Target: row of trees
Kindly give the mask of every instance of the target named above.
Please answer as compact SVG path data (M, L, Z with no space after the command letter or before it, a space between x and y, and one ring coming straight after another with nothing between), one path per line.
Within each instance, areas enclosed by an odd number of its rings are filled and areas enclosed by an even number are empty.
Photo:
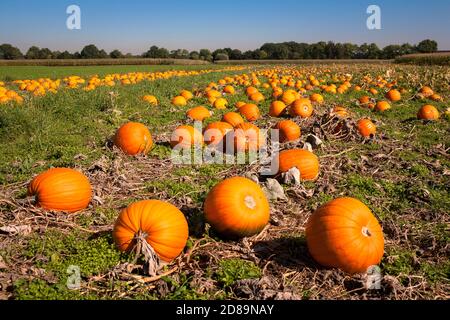
M438 51L438 45L436 41L427 39L415 45L407 43L400 45L389 45L381 49L375 43L358 45L347 43L321 42L312 44L292 42L276 43L266 43L259 49L242 52L241 50L228 48L218 49L212 52L207 49L202 49L198 51L190 51L183 49L179 49L170 51L165 48L160 48L156 46L152 46L148 51L139 56L146 58L168 58L202 60L212 61L221 60L243 60L254 59L258 60L267 59L392 59L402 55L416 53L430 53ZM108 54L104 49L99 49L93 44L85 46L80 52L71 53L67 51L52 51L47 48L40 48L33 46L27 51L25 55L17 48L9 44L0 45L0 59L6 59L10 60L19 59L87 59L120 58L135 57L129 53L125 55L120 50L113 50Z

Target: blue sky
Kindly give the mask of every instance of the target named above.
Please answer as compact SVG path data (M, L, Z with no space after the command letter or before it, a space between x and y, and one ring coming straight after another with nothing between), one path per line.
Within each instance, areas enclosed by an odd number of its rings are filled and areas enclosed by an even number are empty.
M81 50L84 45L93 43L108 51L117 48L124 52L141 53L147 50L152 44L170 49L183 48L190 50L204 48L213 49L227 47L238 48L243 50L259 48L265 42L297 41L310 43L322 40L327 41L360 43L367 42L374 42L381 46L393 43L416 43L423 39L430 38L438 40L440 50L450 50L450 29L448 21L450 14L450 0L407 1L393 0L355 0L351 1L335 0L308 1L292 0L277 1L273 0L230 0L226 1L214 0L165 1L139 0L29 0L25 1L9 0L1 0L0 9L0 43L12 43L24 51L32 45L58 50L67 49L71 51ZM380 5L382 12L382 30L369 31L366 27L366 8L371 4ZM71 3L81 7L82 29L70 31L66 27L66 9Z

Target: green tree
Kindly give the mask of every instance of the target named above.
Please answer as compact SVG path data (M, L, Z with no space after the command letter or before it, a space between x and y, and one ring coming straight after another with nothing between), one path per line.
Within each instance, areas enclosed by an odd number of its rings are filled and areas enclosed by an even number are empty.
M98 48L95 45L91 44L86 46L82 49L80 56L84 59L92 59L99 58L100 56L100 52Z
M121 51L120 51L116 49L112 51L111 51L109 55L110 57L111 58L116 59L123 58L124 56Z
M12 60L21 59L23 58L23 55L21 51L16 47L14 47L10 44L3 44L1 45L0 46L0 59Z
M438 45L436 41L428 39L421 41L416 47L417 51L421 53L432 53L438 51Z
M191 53L190 51L189 57L190 59L195 60L199 60L200 58L200 56L198 52L196 51L192 51Z
M214 57L214 60L217 61L229 60L229 57L227 53L223 52L221 52L217 53Z
M40 48L36 46L31 46L33 47L30 47L25 55L25 58L28 59L39 59Z

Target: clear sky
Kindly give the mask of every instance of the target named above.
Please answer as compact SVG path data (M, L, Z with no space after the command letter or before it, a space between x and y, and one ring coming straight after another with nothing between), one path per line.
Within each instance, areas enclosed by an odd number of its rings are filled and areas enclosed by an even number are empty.
M0 0L0 43L10 43L25 51L32 45L58 50L79 51L84 45L92 43L108 51L117 48L124 52L143 53L153 44L170 49L183 48L190 50L205 48L213 49L227 47L238 48L242 50L259 48L265 42L297 41L310 43L320 41L350 42L359 44L374 42L381 46L409 42L414 44L428 37L438 41L440 50L450 50L450 0L351 0L310 0L306 1L296 0L227 0L172 0L168 1L140 0L31 0L24 1ZM382 30L369 31L366 27L367 7L371 4L380 5L382 14ZM81 30L67 30L66 25L66 9L71 3L81 7Z

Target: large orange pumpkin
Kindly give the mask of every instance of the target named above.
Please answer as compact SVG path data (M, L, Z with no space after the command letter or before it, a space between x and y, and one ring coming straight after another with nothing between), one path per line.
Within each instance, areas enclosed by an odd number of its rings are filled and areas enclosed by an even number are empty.
M357 124L357 128L360 134L364 137L370 137L375 135L376 133L376 127L374 123L369 119L360 119Z
M287 142L294 141L299 139L301 134L301 130L299 126L294 122L291 120L285 120L278 122L274 128L279 130L279 138L281 143Z
M258 120L260 117L260 111L258 107L254 104L245 104L245 105L239 108L239 111L247 120L248 121L252 122Z
M194 97L193 93L187 90L183 90L180 92L180 96L184 97L186 100L186 101L190 100Z
M153 141L150 133L147 127L140 123L130 122L125 124L119 128L115 135L114 140L115 145L128 155L147 154L153 146Z
M240 177L234 177L225 180L216 185L208 194L204 204L204 209L206 221L221 235L230 238L240 238L257 234L267 225L270 215L270 209L268 201L261 188L254 182L246 178Z
M311 181L316 180L319 174L319 160L317 156L313 153L307 150L299 149L293 149L280 152L278 157L279 173L283 173L288 171L292 168L295 167L300 171L301 179L307 181Z
M244 122L244 120L241 115L235 112L229 112L225 114L224 114L221 121L229 123L230 125L234 127Z
M224 137L226 137L228 133L233 131L233 126L226 122L214 122L209 124L208 125L204 131L204 140L205 144L212 146L216 146L221 142L223 141ZM223 148L225 145L225 143L223 143Z
M75 170L66 168L52 168L36 176L30 183L28 187L28 196L34 196L37 205L45 209L72 213L86 208L91 200L92 196L92 187L87 177L83 174Z
M439 112L436 107L435 107L431 105L423 105L419 110L417 115L418 119L429 120L435 120L439 119Z
M175 129L171 136L170 141L172 148L178 146L178 148L190 148L193 146L201 146L203 143L203 138L202 133L193 127L188 125L181 125Z
M264 95L259 92L257 92L252 94L251 94L249 98L252 101L258 103L264 100L265 99Z
M251 96L251 95L259 92L257 88L251 86L246 88L246 92L247 96Z
M381 101L377 102L377 103L375 107L377 111L382 112L386 111L387 110L391 109L391 108L390 104L386 101Z
M353 198L338 198L327 203L316 210L307 222L306 231L307 246L312 257L320 264L327 267L334 267L339 268L349 273L362 273L367 271L368 267L379 264L382 258L384 251L384 240L382 230L377 220L367 206L358 200Z
M186 98L185 98L182 96L177 96L172 99L172 104L176 106L186 106L187 102Z
M309 99L301 98L296 100L290 105L289 112L292 117L295 117L308 118L312 115L313 111L313 108L311 103Z
M158 200L147 200L134 203L123 210L116 221L113 231L113 238L119 250L130 252L137 246L137 238L143 238L160 259L166 262L170 262L180 254L185 247L188 237L188 224L182 212L177 208L171 204Z
M292 103L297 99L301 97L300 96L295 90L289 89L285 91L284 91L281 97L281 100L288 106Z
M264 145L265 141L262 134L257 126L250 123L242 123L235 127L234 136L234 145L235 151L239 152L256 151L260 149Z
M401 94L398 90L394 89L391 89L391 90L387 92L386 97L389 100L393 102L396 102L401 100Z
M269 111L269 115L273 117L279 117L285 112L286 108L287 107L285 103L281 101L273 101L270 106Z
M196 121L202 121L205 119L210 117L211 115L210 111L206 108L202 106L199 106L188 110L186 114L189 119Z

